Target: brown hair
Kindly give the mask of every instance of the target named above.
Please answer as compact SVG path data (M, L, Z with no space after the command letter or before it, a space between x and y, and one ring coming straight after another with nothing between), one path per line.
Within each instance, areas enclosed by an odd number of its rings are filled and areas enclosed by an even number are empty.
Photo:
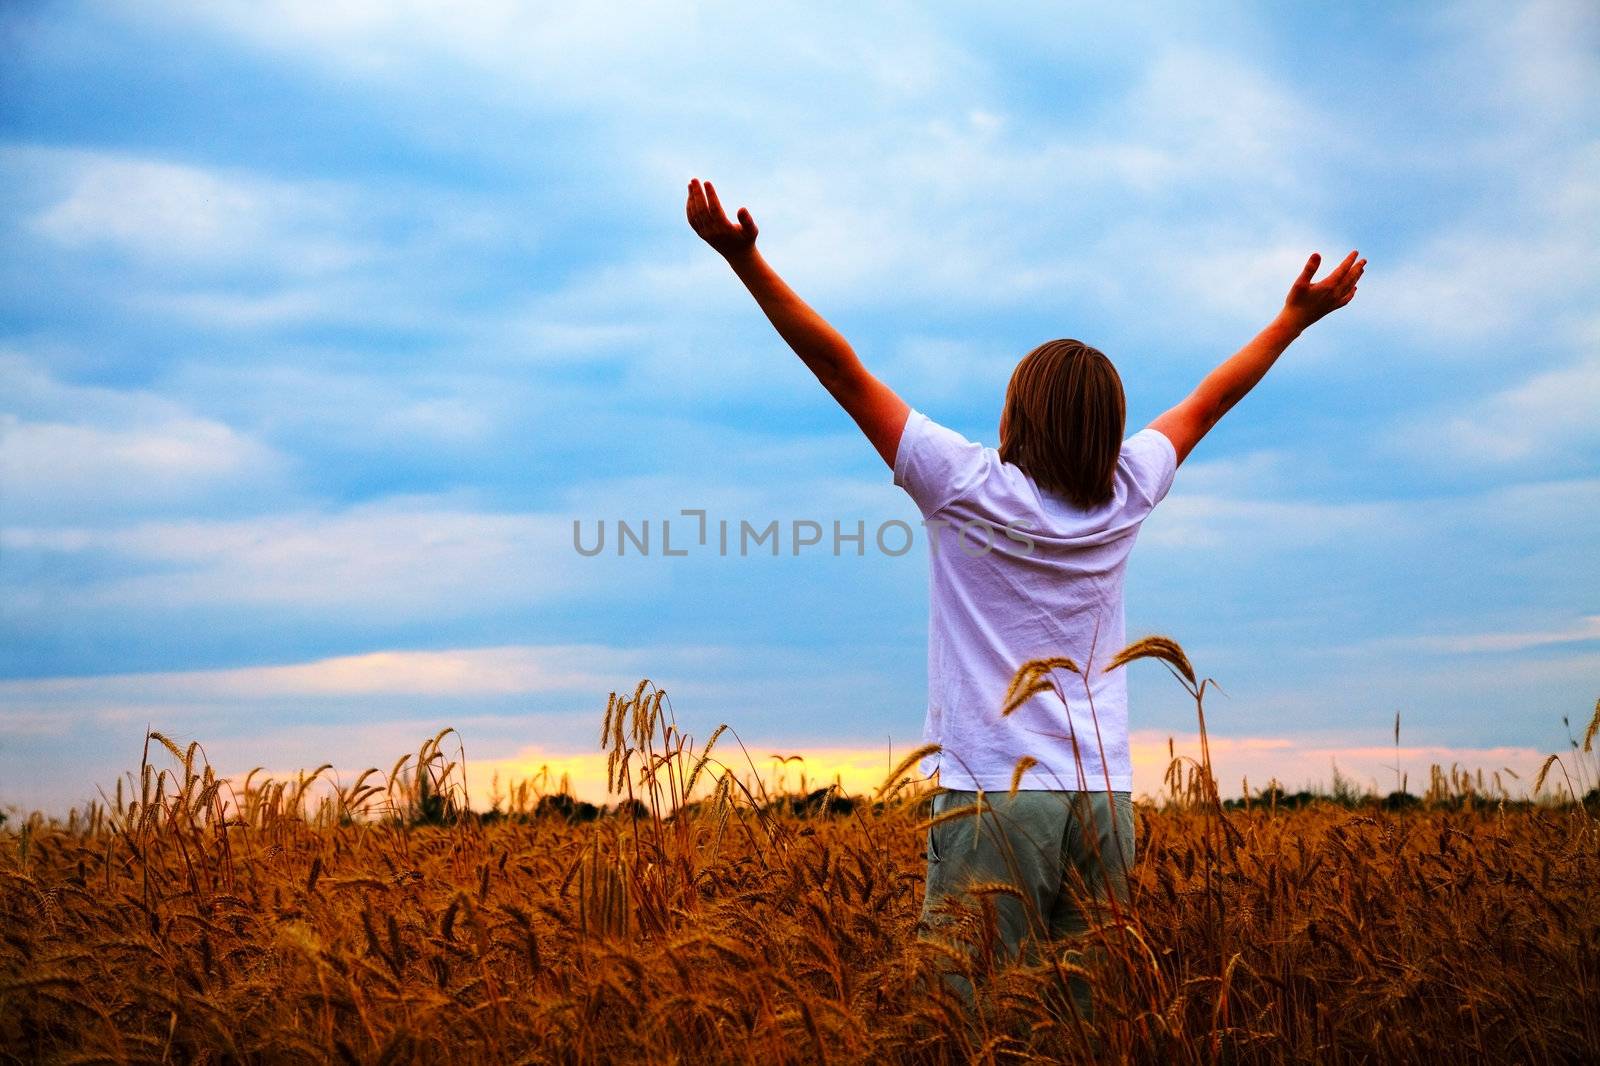
M1040 345L1020 360L1009 383L1000 424L1000 458L1021 468L1041 488L1066 498L1080 508L1089 509L1108 501L1113 495L1115 471L1125 425L1125 398L1121 380L1111 361L1101 352L1074 339L1058 339Z

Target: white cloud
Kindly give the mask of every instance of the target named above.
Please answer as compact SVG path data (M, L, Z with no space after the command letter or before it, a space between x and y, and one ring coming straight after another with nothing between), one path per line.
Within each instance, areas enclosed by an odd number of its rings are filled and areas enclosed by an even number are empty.
M9 525L103 512L140 512L245 492L268 490L281 485L286 461L270 447L222 422L201 416L155 392L80 385L61 381L22 356L0 352L0 391L12 411L0 414L0 488Z
M148 155L87 149L0 145L0 176L18 188L19 231L35 238L39 252L88 274L87 268L110 268L107 300L135 311L244 332L300 323L364 324L407 329L457 328L472 317L451 305L450 295L479 272L476 266L463 269L464 255L488 258L533 244L541 220L534 210L503 211L476 193L396 179L380 182L286 179L238 167L204 166Z
M1415 516L1404 505L1384 502L1340 503L1242 498L1184 493L1171 495L1146 523L1140 540L1145 543L1193 551L1224 550L1240 555L1266 547L1303 547L1347 543L1367 538L1414 534L1419 527Z
M14 707L32 702L83 707L109 704L227 701L248 703L283 697L391 696L458 697L546 694L593 696L619 684L660 653L596 645L516 645L430 651L398 650L334 657L288 665L0 681L0 703Z
M23 422L12 416L0 416L0 480L14 504L18 496L31 499L44 492L105 497L108 492L141 495L180 488L188 492L269 464L271 451L218 423L198 418L174 418L146 429L112 429L56 423Z
M445 622L556 602L581 592L634 600L660 592L714 554L710 548L681 563L662 557L662 521L671 519L675 545L683 546L697 522L680 515L682 508L707 508L713 521L789 524L793 519L872 523L906 514L907 503L887 489L888 471L875 483L836 476L772 479L771 471L837 467L849 453L866 462L871 449L853 432L795 441L740 430L676 440L687 456L720 448L719 481L691 472L600 478L552 487L556 494L543 511L489 509L467 492L427 496L389 496L357 504L308 506L288 496L263 499L248 517L123 520L108 523L13 521L0 528L0 551L56 557L40 574L77 573L69 588L33 584L34 570L14 570L7 590L16 611L203 611L238 608L316 615L320 620L387 624L424 618ZM652 555L617 557L615 521L652 525ZM583 522L587 544L598 521L612 527L604 554L584 558L573 548L573 521ZM378 418L379 434L401 434L406 419L451 420L449 407L442 411L412 410L400 421Z
M242 4L196 5L185 13L260 46L317 60L405 93L439 67L504 113L547 107L606 118L605 161L634 201L624 206L655 219L676 210L684 180L695 174L716 179L733 206L747 202L766 232L765 245L801 290L835 309L893 301L991 307L1111 296L1147 309L1168 287L1149 284L1151 276L1173 271L1184 312L1263 314L1286 288L1310 244L1299 221L1320 197L1303 159L1337 147L1346 137L1336 119L1246 61L1202 48L1146 45L1128 95L1080 113L1025 114L1007 106L1004 71L985 66L956 31L909 11L821 24L800 9L722 10L655 5L626 20L598 17L587 7L533 13L491 2L453 10L292 4L271 8ZM656 329L717 312L729 279L683 228L668 248L647 246L630 261L595 267L533 310L535 326L553 330ZM1211 200L1203 227L1170 217L1198 194ZM1236 262L1221 286L1196 266L1220 256ZM1118 221L1130 214L1161 219L1142 229ZM759 153L743 150L746 133L762 143ZM1128 30L1096 25L1095 33L1127 36Z
M1224 468L1203 473L1204 491L1190 491L1180 471L1178 486L1143 526L1141 544L1159 546L1165 552L1225 552L1223 559L1236 562L1287 551L1326 555L1331 549L1343 560L1372 558L1374 566L1391 567L1397 553L1438 552L1442 545L1476 544L1485 554L1502 545L1498 564L1515 569L1541 551L1546 566L1566 566L1583 551L1584 534L1567 519L1600 503L1600 480L1582 478L1503 483L1473 491L1429 497L1372 498L1341 502L1287 494L1282 488L1232 485L1235 473ZM1176 563L1183 556L1171 555L1165 565ZM1464 559L1478 556L1458 547Z
M1396 443L1408 451L1441 461L1499 465L1518 464L1556 459L1577 459L1592 455L1600 439L1600 356L1591 355L1569 366L1537 373L1519 384L1458 408L1407 420L1411 424L1396 434Z
M1336 148L1336 122L1247 64L1197 49L1169 47L1157 52L1126 97L1103 106L1104 117L1074 123L991 108L896 122L889 129L870 122L808 137L771 168L738 164L724 185L731 200L750 203L778 260L811 290L840 306L908 299L983 308L1072 300L1137 304L1153 316L1166 312L1270 314L1310 250L1305 201L1320 199L1315 178L1291 163L1292 156ZM1177 208L1217 192L1203 217ZM676 175L658 150L660 179Z
M1306 185L1296 161L1313 143L1331 138L1340 121L1244 62L1193 47L1167 47L1156 56L1145 73L1145 79L1123 106L1123 122L1138 140L1158 146L1165 158L1168 181L1220 176L1249 176L1246 189L1258 185L1299 192Z
M480 443L497 428L519 417L533 417L527 406L539 395L529 384L475 373L459 368L414 371L386 370L343 371L316 367L302 352L294 351L268 364L240 366L198 361L176 368L169 377L168 390L225 412L235 421L260 427L260 431L321 450L336 448L342 452L402 454Z
M1394 262L1374 261L1367 269L1359 296L1362 317L1406 335L1427 338L1429 358L1442 355L1452 360L1501 360L1507 353L1524 351L1548 334L1548 322L1540 323L1536 316L1542 310L1558 321L1559 316L1594 308L1593 292L1600 291L1600 264L1593 253L1594 227L1574 220L1545 219L1501 229L1484 225L1486 219L1474 218L1417 243ZM1584 196L1568 186L1562 195L1575 199Z
M67 528L10 528L0 532L0 543L9 548L62 553L99 551L144 567L158 564L162 572L110 577L81 583L68 599L99 608L161 604L167 607L266 606L359 618L457 618L512 604L539 601L605 580L608 560L582 560L571 550L571 522L551 516L475 512L441 500L395 498L336 511L277 512L249 519L145 522L110 530ZM652 571L642 567L637 580L649 585Z
M269 263L276 268L314 276L347 269L369 254L366 248L336 236L349 214L348 194L331 183L283 182L248 173L221 170L108 152L36 148L6 148L0 156L0 164L63 189L58 199L34 218L33 229L52 240L71 247L112 246L147 263Z
M319 285L315 286L268 287L258 292L192 290L186 291L166 291L131 298L131 302L145 309L167 314L192 323L248 331L279 325L350 320L350 307L359 300L348 286ZM391 320L407 317L404 310L384 315Z
M1286 494L1304 482L1306 470L1300 458L1286 449L1259 449L1224 458L1201 459L1192 457L1185 462L1178 477L1183 495L1195 495L1203 497L1260 498Z
M1560 627L1537 630L1512 630L1463 634L1441 634L1383 639L1360 645L1359 649L1418 650L1466 655L1471 654L1520 652L1540 648L1600 640L1600 615L1589 615Z
M1459 79L1499 104L1508 97L1516 101L1529 123L1542 132L1592 114L1592 104L1600 95L1600 10L1585 0L1528 0L1512 7L1486 0L1472 0L1443 8L1432 15L1441 26L1466 35L1453 60L1471 76Z
M774 67L801 67L816 87L846 82L870 91L870 98L898 98L925 93L970 61L910 11L900 11L893 34L869 15L819 21L804 7L703 6L686 3L655 3L630 7L625 18L606 5L580 2L558 7L530 7L493 0L474 0L445 7L424 3L317 3L312 0L289 0L270 5L243 2L191 3L162 13L205 23L264 48L317 61L381 85L409 88L420 73L441 68L454 72L448 80L436 77L429 90L466 91L504 106L515 101L622 107L646 113L736 113L753 105L718 89L727 83L766 84ZM788 109L800 116L806 109L794 100ZM665 84L678 87L672 97L660 93Z

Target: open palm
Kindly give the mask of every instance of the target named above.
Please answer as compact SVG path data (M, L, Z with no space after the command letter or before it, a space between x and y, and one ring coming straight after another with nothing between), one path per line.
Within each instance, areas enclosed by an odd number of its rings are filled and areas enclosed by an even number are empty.
M1303 325L1310 325L1331 312L1346 305L1354 296L1357 284L1366 263L1365 259L1357 259L1357 252L1352 250L1339 265L1321 281L1313 283L1312 279L1320 263L1320 254L1313 252L1285 299L1285 310L1302 321Z
M758 233L758 229L748 209L741 207L737 213L738 223L729 220L710 181L702 183L696 177L688 185L687 219L696 233L723 256L728 257L753 248Z

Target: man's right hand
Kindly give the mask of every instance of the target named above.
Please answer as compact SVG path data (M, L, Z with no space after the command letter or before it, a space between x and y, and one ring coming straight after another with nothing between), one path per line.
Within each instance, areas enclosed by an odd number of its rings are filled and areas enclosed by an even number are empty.
M1352 250L1338 267L1320 282L1313 283L1312 279L1320 262L1320 253L1313 253L1287 295L1283 313L1302 329L1312 324L1329 313L1349 303L1356 291L1356 284L1362 273L1367 260L1357 258L1357 252Z
M1365 264L1353 250L1323 281L1312 283L1321 255L1313 253L1293 285L1278 316L1252 340L1206 376L1186 399L1154 420L1150 425L1172 441L1178 464L1227 412L1260 381L1274 362L1306 327L1351 301Z
M758 229L748 209L741 207L737 213L738 223L733 222L728 219L711 182L702 183L697 178L690 181L688 189L687 218L694 231L712 247L726 258L731 259L754 248Z

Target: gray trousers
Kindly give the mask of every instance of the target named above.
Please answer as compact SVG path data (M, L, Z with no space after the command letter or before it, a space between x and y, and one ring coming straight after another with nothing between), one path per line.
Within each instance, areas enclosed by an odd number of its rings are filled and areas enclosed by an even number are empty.
M1072 941L1128 903L1128 875L1135 857L1134 822L1130 792L1020 791L981 794L986 808L946 819L928 829L926 890L919 933L940 938L969 954L992 948L997 961L1019 958L1036 962L1052 940L1063 950L1082 949ZM933 817L975 806L979 793L941 789L932 799ZM1069 983L1073 1001L1081 1016L1089 1017L1091 1007L1087 982L1075 977ZM984 914L993 905L992 928L963 929L957 920L961 912ZM974 993L967 977L951 971L944 980L970 1003Z

